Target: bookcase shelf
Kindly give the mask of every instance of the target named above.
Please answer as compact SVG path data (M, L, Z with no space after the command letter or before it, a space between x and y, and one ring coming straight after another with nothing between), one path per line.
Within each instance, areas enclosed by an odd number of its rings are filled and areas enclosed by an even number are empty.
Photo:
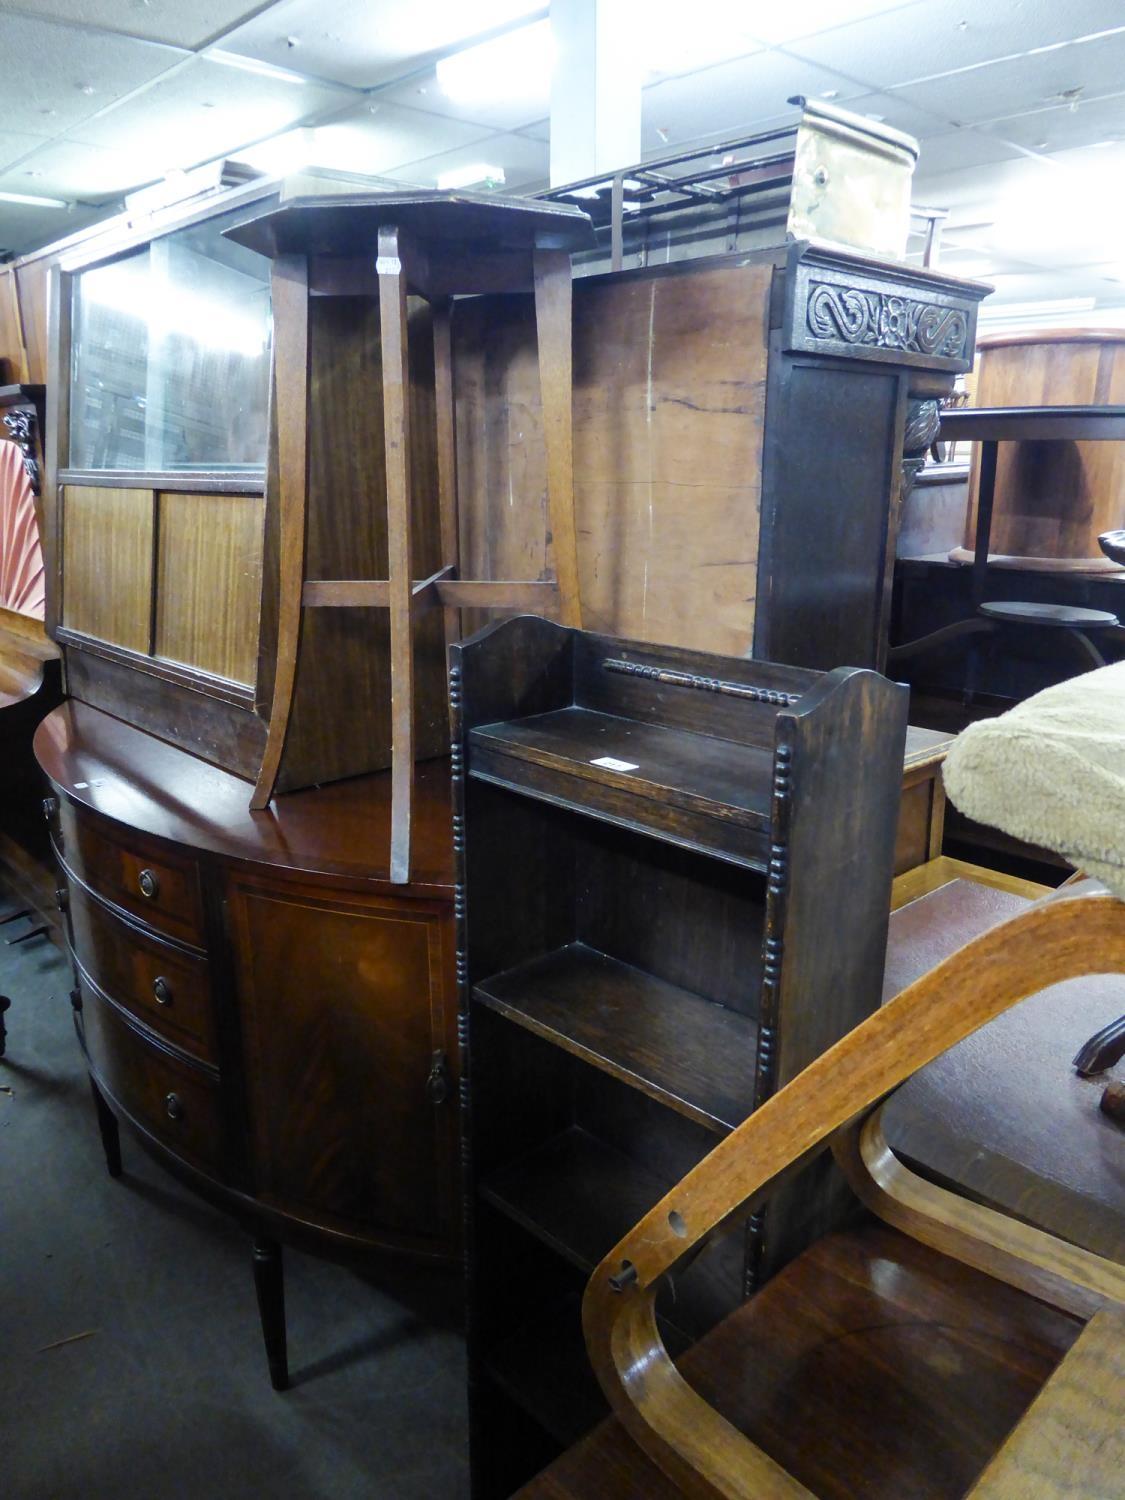
M472 775L578 811L640 829L662 838L764 871L768 860L773 747L742 744L673 727L640 722L581 707L569 707L514 722L499 722L479 727L470 733Z
M744 1119L753 1106L758 1027L750 1018L577 942L482 981L473 991L474 999L711 1130L724 1135Z
M525 1155L480 1181L480 1196L587 1274L671 1186L580 1126L571 1126Z

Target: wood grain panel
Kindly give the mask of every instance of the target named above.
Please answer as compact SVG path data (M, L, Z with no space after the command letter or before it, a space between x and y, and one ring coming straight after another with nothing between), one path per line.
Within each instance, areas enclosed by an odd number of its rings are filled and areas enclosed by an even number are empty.
M159 1045L156 1039L127 1021L123 1013L96 989L87 976L80 974L83 1028L91 1070L100 1087L134 1120L184 1157L207 1167L217 1168L224 1152L219 1086L212 1070L204 1070Z
M450 1072L443 1101L428 1098L427 1082L436 1049L454 1057L454 1016L446 1004L452 960L452 937L447 916L434 906L412 901L371 903L358 898L335 902L302 892L233 881L231 891L257 1178L265 1195L318 1218L386 1229L424 1243L449 1232L455 1197L451 1174L455 1134L454 1083Z
M641 640L663 641L739 655L750 650L754 620L767 348L766 331L772 264L726 265L681 274L647 273L627 277L578 279L574 287L574 475L583 620L588 627ZM546 480L533 310L529 299L489 297L454 306L462 572L467 576L534 579L545 568Z
M378 301L370 297L310 298L309 503L307 575L311 580L388 578L387 511ZM304 617L292 719L279 777L279 791L390 766L389 612L378 607L310 610ZM437 491L432 332L429 308L412 298L409 304L412 553L416 577L426 578L442 564ZM420 758L446 752L448 745L444 633L440 612L433 611L415 622L415 744Z
M0 380L9 383L23 383L27 381L22 331L20 321L14 268L0 269Z
M1089 558L1108 568L1096 542L1099 533L1125 525L1125 446L1115 442L1008 442L999 445L990 553L1001 555L1062 559ZM1111 329L1098 340L1043 334L1041 343L998 341L981 347L975 406L1125 405L1125 335ZM974 546L979 475L979 447L974 447L964 545Z
M195 666L221 677L248 684L253 682L257 657L263 538L263 501L260 497L164 492L159 497L155 639L155 655Z
M45 257L17 267L15 271L26 356L26 379L28 383L46 384L48 368L48 278L51 262Z
M69 628L146 654L150 647L154 519L154 495L152 490L93 487L66 485L63 498L63 624Z

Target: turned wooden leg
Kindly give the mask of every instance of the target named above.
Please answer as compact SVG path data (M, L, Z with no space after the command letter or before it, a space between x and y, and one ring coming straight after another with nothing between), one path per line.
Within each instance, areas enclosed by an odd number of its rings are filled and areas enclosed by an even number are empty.
M90 1082L108 1174L114 1179L120 1177L122 1170L120 1147L119 1128L117 1119L91 1077Z
M289 1385L284 1298L284 1282L281 1246L275 1241L258 1237L253 1244L253 1269L263 1335L272 1385L275 1390L284 1391Z

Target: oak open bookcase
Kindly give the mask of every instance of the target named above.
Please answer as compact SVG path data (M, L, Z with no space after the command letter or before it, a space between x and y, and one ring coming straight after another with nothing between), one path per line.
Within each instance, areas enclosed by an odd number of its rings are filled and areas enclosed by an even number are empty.
M586 1361L577 1307L586 1276L615 1242L687 1169L811 1059L879 1005L906 734L906 691L870 671L814 671L632 643L525 617L493 627L453 650L454 757L466 1120L472 1431L477 1495L506 1496L605 1411ZM692 1341L832 1220L842 1199L832 1173L817 1168L785 1187L743 1233L724 1239L680 1277L662 1313L673 1345Z

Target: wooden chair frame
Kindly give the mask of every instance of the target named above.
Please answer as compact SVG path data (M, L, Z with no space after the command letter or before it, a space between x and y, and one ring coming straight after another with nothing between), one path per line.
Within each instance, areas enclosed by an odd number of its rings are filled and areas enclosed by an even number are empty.
M618 1418L643 1450L693 1500L809 1500L810 1492L704 1401L678 1373L656 1329L655 1300L660 1281L698 1251L715 1232L747 1217L784 1181L830 1145L860 1199L878 1216L925 1244L1092 1321L1050 1383L1074 1360L1085 1362L1125 1339L1125 1268L923 1181L894 1158L881 1134L878 1105L910 1075L1019 1001L1049 986L1091 972L1125 972L1125 905L1098 887L1064 895L1048 897L978 938L922 977L823 1055L745 1121L638 1223L594 1272L585 1294L583 1318L588 1349L599 1380ZM989 1495L994 1462L970 1494Z

